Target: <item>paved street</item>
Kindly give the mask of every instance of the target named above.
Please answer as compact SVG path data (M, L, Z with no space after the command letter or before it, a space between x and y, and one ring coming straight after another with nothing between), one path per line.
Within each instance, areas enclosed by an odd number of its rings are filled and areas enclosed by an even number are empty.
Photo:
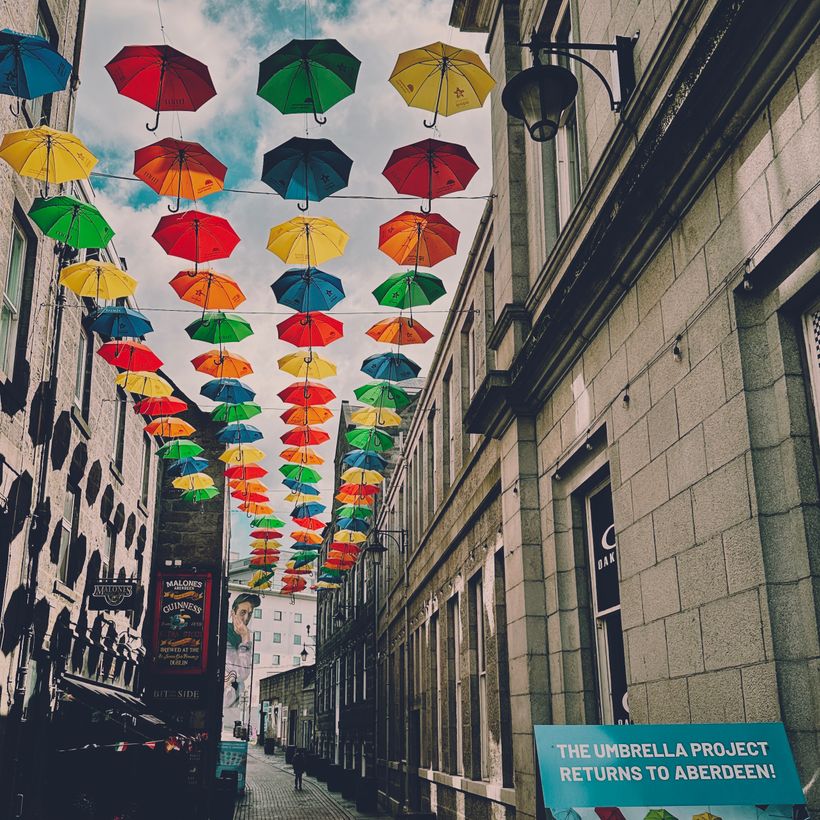
M387 815L364 814L357 811L354 804L333 793L329 793L325 785L308 776L303 778L303 792L294 791L292 768L284 764L284 755L267 756L253 745L249 752L245 795L238 805L233 820L345 820L353 820L361 818L381 818Z

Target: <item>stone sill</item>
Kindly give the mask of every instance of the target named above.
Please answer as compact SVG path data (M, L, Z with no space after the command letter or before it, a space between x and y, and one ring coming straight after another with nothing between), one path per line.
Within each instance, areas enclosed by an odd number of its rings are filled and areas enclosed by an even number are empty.
M70 602L75 604L80 598L79 594L72 588L57 579L55 579L53 583L53 591Z
M87 440L91 438L91 431L87 419L83 417L81 410L76 405L72 404L71 411L71 417L81 433Z
M124 479L122 474L120 470L116 466L113 462L109 462L109 468L110 472L120 485L124 485Z
M516 805L514 788L503 787L499 784L486 781L475 781L459 775L454 775L435 770L419 768L418 773L420 778L460 791L488 799L514 808Z

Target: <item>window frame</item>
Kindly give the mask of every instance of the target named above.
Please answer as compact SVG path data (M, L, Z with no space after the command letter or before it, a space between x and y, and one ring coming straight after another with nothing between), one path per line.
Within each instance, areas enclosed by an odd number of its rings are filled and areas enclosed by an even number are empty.
M23 303L28 265L30 238L17 216L12 214L11 223L11 234L8 248L0 307L0 335L3 327L7 327L4 341L0 339L0 369L9 379L13 378L19 340L19 334L24 307ZM9 298L9 284L11 280L12 264L14 257L15 241L18 237L22 245L17 257L19 261L18 266L16 286L16 299ZM4 318L8 313L11 317L8 321Z
M57 577L60 582L69 587L74 587L69 582L69 576L68 572L70 565L73 547L79 535L79 522L81 503L81 493L79 488L67 481L63 507L63 515L61 521L61 538L57 569ZM71 497L71 521L67 522L65 515L69 497Z
M127 395L121 387L117 386L115 399L116 407L114 425L113 458L111 462L119 474L122 472L124 461L126 428L127 408Z

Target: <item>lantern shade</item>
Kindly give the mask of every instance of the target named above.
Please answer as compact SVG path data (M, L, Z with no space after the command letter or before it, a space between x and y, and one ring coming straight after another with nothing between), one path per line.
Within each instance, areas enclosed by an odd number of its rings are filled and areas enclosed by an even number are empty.
M502 92L502 105L510 115L524 121L532 139L538 142L545 142L554 138L558 130L562 112L571 104L578 91L578 83L572 72L562 66L537 64L515 75L508 83Z

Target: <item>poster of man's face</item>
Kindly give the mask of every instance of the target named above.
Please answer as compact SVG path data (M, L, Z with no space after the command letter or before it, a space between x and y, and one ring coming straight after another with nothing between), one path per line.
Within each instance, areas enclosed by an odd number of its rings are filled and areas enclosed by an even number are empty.
M261 600L258 595L250 593L240 593L231 602L227 632L227 639L224 696L223 703L223 728L232 732L235 722L244 722L243 709L247 712L252 693L248 690L253 662L253 644L252 631L249 627L255 609L261 605Z

